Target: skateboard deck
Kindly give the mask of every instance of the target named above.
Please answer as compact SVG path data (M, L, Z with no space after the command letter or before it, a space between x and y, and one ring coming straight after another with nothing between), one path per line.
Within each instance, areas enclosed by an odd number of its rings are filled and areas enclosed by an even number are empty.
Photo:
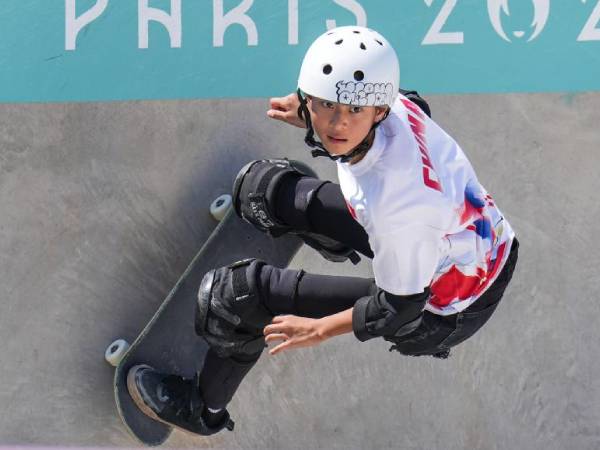
M134 403L127 390L127 373L132 366L139 364L147 364L162 372L179 374L186 377L191 377L202 368L203 361L209 345L194 333L194 315L198 289L202 278L209 270L227 265L245 258L256 257L278 267L286 267L303 243L297 236L288 235L274 239L238 218L231 209L214 230L208 240L199 251L150 321L126 352L116 368L114 378L114 391L117 408L124 425L134 438L144 445L157 446L165 442L172 430L170 426L154 420L145 415Z

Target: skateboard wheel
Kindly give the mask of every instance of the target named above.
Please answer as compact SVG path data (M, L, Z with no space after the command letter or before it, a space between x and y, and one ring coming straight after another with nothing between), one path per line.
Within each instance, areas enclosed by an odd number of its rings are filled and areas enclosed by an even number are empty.
M221 221L232 206L232 199L231 195L225 194L220 196L214 200L210 207L210 212L214 219L218 221Z
M128 342L122 339L118 339L111 343L106 350L105 354L105 358L108 363L116 367L122 359L128 350L130 346Z

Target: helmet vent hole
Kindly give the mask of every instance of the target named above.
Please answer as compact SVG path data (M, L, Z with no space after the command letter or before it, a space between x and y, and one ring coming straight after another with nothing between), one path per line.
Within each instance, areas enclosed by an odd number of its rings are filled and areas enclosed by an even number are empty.
M376 39L374 40L381 46L383 46L383 44L380 40Z
M356 34L360 34L360 31L356 30L354 30L353 33Z
M341 39L337 41L334 43L337 45L339 45L343 43L343 39Z
M362 50L366 50L367 48L363 42L362 44L361 42L360 47Z
M362 81L364 78L364 74L361 70L354 72L354 79L357 81Z
M330 64L326 64L323 68L323 72L326 76L327 75L331 74L332 70L332 66Z

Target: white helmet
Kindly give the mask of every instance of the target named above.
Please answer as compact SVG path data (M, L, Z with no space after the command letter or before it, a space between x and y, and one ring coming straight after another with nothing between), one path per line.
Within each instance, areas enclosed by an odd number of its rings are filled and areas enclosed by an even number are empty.
M385 38L371 29L357 26L346 26L333 29L318 37L308 50L303 61L297 87L306 94L338 103L356 106L381 106L386 105L391 107L398 94L400 75L398 58L393 48Z

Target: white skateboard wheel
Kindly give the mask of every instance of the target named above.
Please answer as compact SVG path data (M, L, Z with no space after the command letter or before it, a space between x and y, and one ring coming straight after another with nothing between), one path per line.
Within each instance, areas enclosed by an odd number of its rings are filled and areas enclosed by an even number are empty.
M214 219L220 222L224 218L227 213L232 206L232 199L231 195L225 194L220 196L214 200L210 207L210 212Z
M105 354L105 358L108 363L116 367L122 359L128 350L130 346L128 342L122 339L118 339L111 343L106 350Z

